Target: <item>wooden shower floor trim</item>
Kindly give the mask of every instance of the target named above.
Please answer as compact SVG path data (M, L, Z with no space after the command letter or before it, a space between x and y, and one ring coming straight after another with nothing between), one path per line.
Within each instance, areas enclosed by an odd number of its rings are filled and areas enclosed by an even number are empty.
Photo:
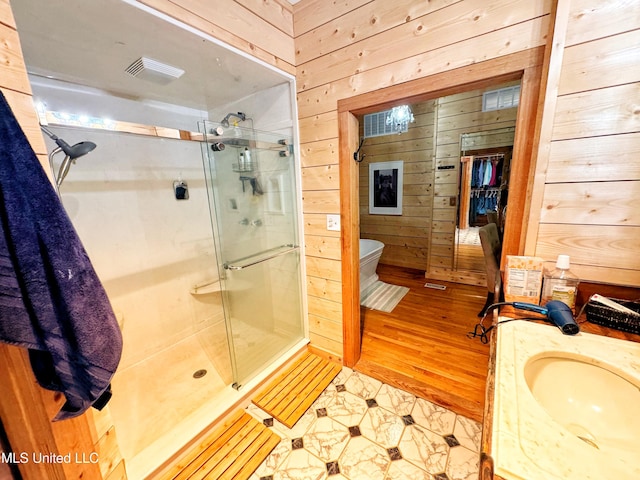
M247 480L269 454L281 441L280 437L272 432L265 426L243 410L239 410L190 451L163 476L163 480L194 480L209 479L232 480Z
M341 365L322 358L309 351L284 372L277 377L269 384L252 400L254 404L291 429L296 423L341 370Z

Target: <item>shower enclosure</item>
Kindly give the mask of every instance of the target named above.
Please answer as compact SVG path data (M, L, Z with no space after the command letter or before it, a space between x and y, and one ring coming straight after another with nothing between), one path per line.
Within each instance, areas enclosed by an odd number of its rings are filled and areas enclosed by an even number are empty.
M265 366L297 343L304 337L302 306L299 237L296 196L296 174L290 136L204 121L200 125L200 131L204 134L203 153L218 265L235 388L239 388Z

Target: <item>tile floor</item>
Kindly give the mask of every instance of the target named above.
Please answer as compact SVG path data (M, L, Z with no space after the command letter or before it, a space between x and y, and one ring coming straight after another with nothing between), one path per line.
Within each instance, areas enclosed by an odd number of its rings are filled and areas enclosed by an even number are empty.
M481 425L446 409L345 367L291 430L254 405L248 407L248 412L272 428L283 440L251 477L250 480L447 480L474 480L478 478Z

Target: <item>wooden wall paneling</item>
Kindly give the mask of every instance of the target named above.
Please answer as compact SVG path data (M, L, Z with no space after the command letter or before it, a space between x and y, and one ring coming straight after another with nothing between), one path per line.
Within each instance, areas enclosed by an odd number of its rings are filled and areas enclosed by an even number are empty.
M326 338L328 340L337 343L342 343L343 339L342 334L342 322L316 315L310 311L309 316L309 329L314 332L315 335ZM339 310L340 304L337 304Z
M546 184L540 219L541 223L601 225L640 226L640 199L638 182L622 181L618 182L600 182L578 183Z
M340 237L340 231L331 231L327 230L327 226L326 215L322 214L318 214L306 213L304 216L304 229L305 235L315 235L335 237Z
M0 23L0 60L3 66L3 72L2 87L21 92L31 92L27 76L19 39L17 31L13 28Z
M568 46L586 42L636 29L640 23L640 14L636 0L572 0L571 2L565 42Z
M341 304L321 297L309 296L309 313L322 318L331 320L339 326L340 335L342 332ZM315 332L326 336L328 336L321 330L314 329Z
M640 82L630 84L610 87L558 97L557 101L552 140L558 140L625 133L632 133L640 131L640 116L638 112L637 100L640 96Z
M12 13L9 0L0 0L0 24L6 25L6 26L10 27L15 30L16 28L15 20Z
M305 1L294 5L294 26L295 36L298 37L313 28L331 21L335 18L341 17L350 11L355 10L371 1L372 0L343 0L339 2Z
M306 255L332 259L337 260L341 259L340 239L336 237L326 236L305 235L305 249Z
M235 33L229 30L230 25L219 22L221 17L215 14L219 11L224 11L227 5L236 4L235 0L224 0L224 6L222 2L212 3L193 2L193 0L181 0L174 2L167 0L141 0L141 3L150 7L209 35L282 70L292 75L296 73L294 62L293 47L289 53L289 47L285 46L285 51L279 51L263 40L271 33L279 38L287 35L264 22L260 22L264 30L260 28L245 27ZM250 33L249 37L256 41L251 41L243 35L237 35L237 32L243 32L248 29ZM256 37L256 33L265 31L264 38ZM210 10L202 12L202 7ZM237 24L238 20L232 23ZM279 41L279 45L283 42Z
M337 189L339 188L338 167L337 165L321 165L323 166L311 167L306 167L302 168L302 190L318 190Z
M196 0L179 0L178 4L183 9L216 25L218 30L216 38L224 41L228 38L234 37L250 44L258 46L276 57L281 59L290 64L295 64L295 57L292 39L292 35L284 30L292 31L292 19L283 9L279 10L281 20L277 23L283 27L276 27L252 11L244 5L233 0L219 0L215 3L203 2ZM275 9L277 5L272 3L273 7L262 7ZM270 19L275 20L275 14ZM249 49L248 53L252 53Z
M591 90L640 81L640 47L640 29L633 31L566 48L564 52L563 62L558 91L558 96L576 92ZM598 61L594 62L595 57Z
M309 256L305 256L305 263L307 275L335 281L341 281L341 265L340 261L323 258Z
M571 251L572 271L578 271L581 265L587 265L607 267L611 269L634 270L636 275L636 281L633 285L638 285L640 280L640 255L629 255L629 252L640 252L640 227L603 225L548 224L542 223L539 228L539 236L536 254L546 259L556 259L558 255Z
M300 143L305 144L309 142L314 142L319 140L334 139L338 137L337 122L337 111L334 110L309 117L299 119L300 137Z
M427 44L430 51L441 51L444 47L453 45L460 41L460 32L464 30L466 38L475 38L488 35L504 27L504 19L508 17L512 25L536 19L548 13L550 8L550 1L538 2L531 2L527 0L499 0L489 3L471 0L473 7L467 2L459 2L431 13L424 17L416 18L389 29L384 29L374 36L351 45L329 46L330 52L315 57L309 66L304 62L298 62L298 89L304 90L325 84L337 78L344 78L358 72L369 71L384 67L397 60L398 52L402 52L403 58L418 57L424 53ZM304 36L296 39L296 51L317 50L317 42L311 42L306 46ZM366 22L361 18L351 20L351 24L360 25ZM324 42L332 40L335 36L323 36ZM381 9L379 2L375 2L373 7ZM386 23L386 17L381 17L379 22ZM475 7L473 16L468 12ZM396 75L400 72L400 68L395 68ZM401 75L396 81L402 81ZM503 50L505 46L504 40L502 46Z
M548 15L533 20L492 32L482 37L482 54L472 55L477 49L478 39L469 39L461 41L457 44L393 62L392 66L385 66L353 74L346 78L330 81L330 85L315 89L309 94L299 89L298 95L299 117L302 122L305 118L320 112L327 111L327 106L339 101L348 109L351 102L357 104L359 96L375 90L378 104L369 106L369 110L363 110L362 114L376 111L382 106L396 98L402 98L402 94L397 95L393 92L404 87L405 82L422 79L426 84L423 91L430 92L429 98L421 95L416 98L405 98L405 102L410 103L439 97L438 86L431 77L447 72L465 80L469 84L473 83L479 72L475 66L489 60L495 60L511 66L515 58L525 59L530 55L537 55L536 47L544 45L548 27ZM491 83L513 80L513 75L502 79L492 79ZM458 92L468 90L469 86L461 86Z
M417 2L409 0L402 0L395 2L372 2L364 3L357 9L353 9L341 15L332 16L329 21L320 23L317 28L296 34L296 60L298 65L318 57L343 49L348 46L379 34L385 31L405 24L458 1L459 0L438 0L427 2Z
M550 146L549 161L546 176L547 183L569 182L585 182L608 181L640 180L640 133L632 133L610 136L575 139L552 142ZM615 158L615 165L611 164Z
M259 0L236 0L237 3L245 7L262 20L267 22L274 27L282 31L289 37L293 38L294 34L293 25L293 5L285 0L273 0L269 1Z
M338 144L337 139L326 139L313 142L308 142L302 145L301 146L301 163L302 167L311 167L315 166L337 164L339 163L338 150Z
M339 200L340 196L340 191L336 190L328 191L303 191L302 195L303 199L303 213L338 214L340 213L340 204Z
M378 240L385 244L380 263L406 267L422 270L427 269L425 260L428 249L428 223L431 216L431 206L432 160L434 123L434 101L429 101L411 105L415 120L409 127L408 131L401 134L367 138L362 148L364 159L359 168L360 237ZM403 214L400 216L369 214L369 164L395 160L403 160Z
M342 288L340 282L331 280L324 278L320 278L312 276L307 276L307 290L309 294L313 296L330 300L337 303L341 302Z

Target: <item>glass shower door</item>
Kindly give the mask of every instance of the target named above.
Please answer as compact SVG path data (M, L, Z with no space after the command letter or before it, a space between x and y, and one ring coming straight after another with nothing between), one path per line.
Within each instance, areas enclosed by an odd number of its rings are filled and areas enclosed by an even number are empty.
M203 153L218 264L235 385L239 387L304 338L303 322L298 220L296 198L296 178L290 138L238 127L224 128L217 123L203 122L199 128L204 135Z

